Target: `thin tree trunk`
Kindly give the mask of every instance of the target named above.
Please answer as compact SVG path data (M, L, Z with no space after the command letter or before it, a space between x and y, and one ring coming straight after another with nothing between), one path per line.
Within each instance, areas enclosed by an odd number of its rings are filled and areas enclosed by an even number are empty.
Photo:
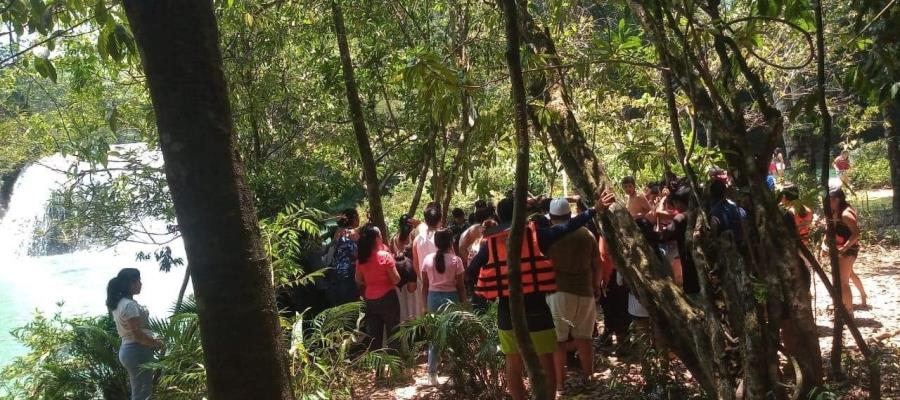
M226 83L222 68L217 25L211 1L147 0L125 0L124 7L140 52L156 117L167 178L184 242L199 309L199 320L210 399L292 399L293 395L272 284L272 272L261 242L256 213L237 148Z
M833 219L833 212L829 199L829 179L831 146L832 118L828 108L825 90L825 50L823 29L824 25L821 0L814 0L813 4L816 24L816 43L817 87L818 106L821 117L823 153L821 163L821 171L820 180L824 210L827 220L826 239L832 271L832 280L835 284L835 293L837 297L834 304L835 308L844 307L841 298L841 279L838 252L836 248L835 233L835 225ZM830 360L832 377L842 377L841 356L843 346L843 319L840 313L835 313L834 318L832 351Z
M425 151L423 155L422 167L417 179L417 185L410 205L407 214L411 216L414 216L418 208L427 178L431 160L431 152Z
M180 312L187 287L190 281L190 277L191 267L189 263L185 268L185 272L182 284L181 284L175 306L175 311L176 313Z
M526 198L528 190L529 148L529 140L526 98L519 49L520 40L519 33L518 13L515 0L502 0L501 4L505 18L505 29L507 42L506 57L509 71L514 112L515 135L517 144L513 218L507 245L508 253L507 261L509 270L509 297L510 316L518 347L531 380L533 397L537 399L548 399L548 389L545 375L538 356L531 341L525 316L520 254L522 249L522 238L524 237L527 211L526 206Z
M863 355L868 366L869 380L869 399L874 400L879 400L881 397L881 374L879 361L874 356L868 344L862 336L854 320L850 318L847 310L843 307L835 307L836 314L840 314L845 321L848 329L855 342ZM812 253L806 246L800 245L802 256L808 260L814 271L819 276L832 299L837 304L842 304L841 296L835 289L835 285L829 280L827 275Z
M885 109L885 115L888 125L886 128L886 137L890 167L891 186L893 191L892 209L893 219L894 223L900 223L900 98L891 99Z
M369 206L369 216L374 224L378 226L385 238L389 236L384 216L376 165L369 140L362 107L357 86L341 7L340 0L331 0L333 21L338 43L343 74L351 119L361 158Z

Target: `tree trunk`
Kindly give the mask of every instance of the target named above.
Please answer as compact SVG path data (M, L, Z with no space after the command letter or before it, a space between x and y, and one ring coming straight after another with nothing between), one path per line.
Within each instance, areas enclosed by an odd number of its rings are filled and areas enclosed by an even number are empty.
M427 178L431 160L431 153L426 150L423 154L423 159L421 169L417 179L417 185L410 205L407 214L411 216L414 216L418 208Z
M890 166L891 185L893 192L893 199L892 203L893 219L894 223L900 223L900 98L896 98L891 100L885 108L885 115L888 125L886 128L886 136Z
M178 296L176 300L175 309L176 313L180 312L186 290L190 280L191 267L189 263L185 268L185 273L182 284L179 290Z
M505 18L505 30L507 42L506 57L509 71L514 112L514 120L516 144L516 165L513 218L507 245L507 260L509 272L509 297L510 316L518 347L531 380L533 397L537 399L549 399L546 378L538 356L531 341L525 315L520 254L522 249L522 240L524 236L527 213L526 206L526 198L528 191L529 153L529 138L526 99L519 48L520 42L516 0L502 0L501 4Z
M671 278L671 268L653 251L625 208L618 205L613 207L609 216L601 219L604 234L616 264L623 266L620 270L629 286L643 302L655 324L667 330L675 351L708 393L716 393L717 398L727 399L735 397L734 387L729 381L726 366L715 357L725 351L709 336L722 330L715 318L696 308ZM568 177L572 180L574 187L587 199L594 199L607 185L600 161L590 148L574 115L561 68L549 68L545 74L529 74L528 92L531 96L542 100L545 107L557 114L548 125L542 127L548 134ZM518 10L523 38L530 50L541 54L551 67L560 64L552 38L527 12L527 4L520 1ZM539 127L536 108L530 107L529 111L532 123Z
M125 0L124 7L140 52L156 117L167 178L183 238L196 294L210 399L293 399L293 394L285 360L287 353L281 336L270 267L261 242L256 214L237 148L226 83L222 69L216 21L211 1L145 0Z
M822 122L822 137L823 153L820 180L825 217L827 218L826 241L828 248L832 271L832 282L835 282L835 294L837 298L834 304L835 308L842 307L841 294L839 258L835 238L835 225L832 218L833 214L829 199L829 178L831 146L832 118L828 108L825 90L826 81L825 68L825 53L823 29L823 13L821 0L814 0L813 4L815 16L816 30L816 44L817 88L818 106ZM830 360L832 377L842 377L841 358L843 339L843 326L841 313L835 313L834 318L832 351Z
M371 148L357 86L341 7L340 0L331 0L333 21L338 43L343 74L351 119L359 150L364 176L369 207L369 216L374 224L380 228L383 237L388 238L389 236L384 216L381 198L377 168Z

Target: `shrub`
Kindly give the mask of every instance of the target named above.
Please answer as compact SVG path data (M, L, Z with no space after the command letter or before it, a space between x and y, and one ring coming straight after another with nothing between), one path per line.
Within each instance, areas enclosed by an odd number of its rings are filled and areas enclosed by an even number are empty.
M106 399L126 399L129 392L127 373L118 361L117 350L120 342L111 316L64 318L59 311L48 317L38 312L30 323L11 332L14 337L29 348L31 352L17 358L0 372L0 392L5 399L69 399L73 400Z
M887 144L885 139L862 144L852 155L851 162L852 167L850 175L852 184L858 189L874 189L890 187L890 172L889 161L887 157Z
M429 313L417 319L402 323L394 337L412 349L420 349L429 344L435 345L443 356L444 372L451 378L445 390L453 392L453 398L479 398L494 399L506 397L505 383L501 378L505 359L499 351L499 335L497 331L497 304L493 302L485 313L475 313L461 309L458 305L450 304L443 307L436 313Z
M392 377L401 376L403 365L400 356L385 350L366 351L363 342L364 335L361 330L363 302L354 302L330 308L309 319L304 313L298 314L292 324L292 339L290 351L291 361L291 374L293 379L296 397L300 399L323 399L356 397L351 389L363 386L356 384L355 379L374 371L379 376L386 368Z

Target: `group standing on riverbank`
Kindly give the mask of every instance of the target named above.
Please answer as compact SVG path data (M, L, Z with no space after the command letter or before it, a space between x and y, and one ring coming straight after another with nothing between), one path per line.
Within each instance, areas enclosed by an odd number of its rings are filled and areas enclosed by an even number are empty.
M650 320L642 298L629 289L610 258L600 229L595 224L595 217L615 202L615 195L605 191L590 207L579 196L552 198L548 196L527 199L529 216L520 254L509 254L507 247L513 212L513 198L476 201L469 216L460 208L453 209L448 219L437 202L427 204L420 221L408 214L398 218L396 234L386 241L380 229L371 223L362 224L357 209L346 209L337 216L337 228L326 238L331 242L322 258L328 267L328 298L332 306L363 300L369 349L400 350L390 337L401 323L456 305L479 312L490 302L497 302L498 347L505 357L507 387L514 400L526 398L524 362L518 348L509 309L509 257L517 257L522 268L525 320L532 344L547 375L549 399L565 393L567 387L581 387L593 378L595 338L601 348L626 357L637 336L648 335L659 351L667 348L665 336ZM689 222L700 209L686 180L668 174L662 181L646 183L642 194L633 176L621 179L626 208L658 256L668 261L673 280L689 297L701 294L698 274L686 236ZM107 303L123 343L118 355L129 374L133 399L148 399L153 383L153 371L140 367L154 359L154 352L164 347L147 329L147 311L132 298L142 292L139 271L126 268L109 282ZM782 190L778 191L787 225L796 232L802 245L810 246L810 231L827 222L834 223L839 255L844 305L852 316L851 282L856 286L864 306L867 300L862 283L852 270L860 249L856 212L841 188L833 188L829 196L833 215L817 220L813 211L799 201L799 189L786 183L776 154L772 159ZM736 194L726 171L713 169L703 186L710 203L703 206L716 233L730 232L739 253L747 241L747 214ZM427 352L429 384L438 385L441 354L433 344ZM576 380L566 385L567 360L573 352L578 361ZM596 328L600 313L604 321L602 333ZM804 277L809 287L809 272Z

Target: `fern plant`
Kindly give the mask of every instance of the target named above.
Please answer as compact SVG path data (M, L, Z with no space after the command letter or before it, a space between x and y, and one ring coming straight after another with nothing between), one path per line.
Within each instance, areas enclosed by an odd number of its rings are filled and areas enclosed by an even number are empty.
M311 254L317 255L320 244L319 238L323 230L323 225L321 221L325 218L325 213L321 211L301 205L290 204L284 210L273 217L260 221L260 225L264 244L271 260L275 284L279 286L287 286L306 285L322 275L322 271L314 272L309 270L310 265L304 265L304 259Z
M163 340L166 345L166 351L157 361L146 366L158 371L154 394L154 398L163 399L198 399L206 397L206 375L201 344L198 318L196 312L196 299L190 295L173 313L169 319L152 319L150 325L152 331Z
M484 313L475 313L463 309L457 304L448 303L435 312L403 323L393 337L412 350L420 349L427 345L434 345L443 355L443 373L449 375L450 380L445 390L451 391L456 398L506 398L505 383L501 375L506 361L499 351L499 335L497 331L497 305L493 302Z
M358 387L353 380L362 378L367 379L373 371L378 375L386 371L393 377L401 376L405 366L400 356L393 351L381 349L371 350L365 348L365 336L361 328L364 315L362 302L353 302L328 309L309 319L304 313L298 314L290 324L292 328L292 338L290 351L291 361L291 371L294 382L295 392L298 399L323 399L356 397L351 388Z
M127 373L119 363L117 353L119 342L111 316L63 318L59 311L48 317L38 312L30 323L13 331L13 336L30 349L29 353L17 358L0 372L0 398L7 399L126 399L128 394Z

